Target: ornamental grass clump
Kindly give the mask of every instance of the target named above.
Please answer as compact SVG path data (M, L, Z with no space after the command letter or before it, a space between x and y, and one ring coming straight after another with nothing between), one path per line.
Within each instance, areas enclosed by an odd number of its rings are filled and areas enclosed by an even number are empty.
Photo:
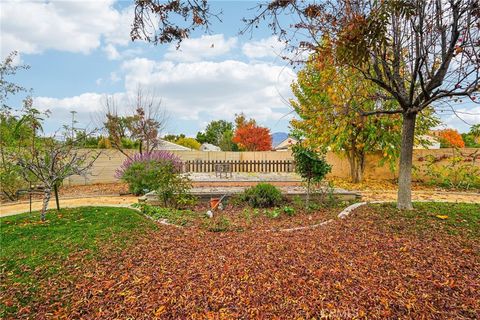
M115 177L124 181L129 185L129 191L136 195L140 195L157 189L161 180L164 180L165 175L172 176L180 175L182 171L182 162L180 158L171 152L163 151L152 151L154 152L142 154L138 153L127 159L123 163L116 171Z

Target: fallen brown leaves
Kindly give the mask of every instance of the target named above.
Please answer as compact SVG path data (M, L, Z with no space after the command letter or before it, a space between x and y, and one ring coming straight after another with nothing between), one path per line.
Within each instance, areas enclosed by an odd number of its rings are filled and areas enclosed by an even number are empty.
M96 319L129 318L141 319L154 318L181 319L191 318L216 319L247 318L350 318L480 319L480 246L478 241L461 239L443 233L417 234L405 231L408 226L395 225L388 227L390 222L372 208L364 207L347 219L319 228L288 233L251 231L241 232L212 233L193 228L183 229L165 226L144 236L133 246L121 252L106 251L101 259L79 268L76 260L66 261L70 271L78 277L75 283L47 283L40 296L52 291L64 293L63 304L38 303L19 313L18 317L27 316L38 318L58 317Z

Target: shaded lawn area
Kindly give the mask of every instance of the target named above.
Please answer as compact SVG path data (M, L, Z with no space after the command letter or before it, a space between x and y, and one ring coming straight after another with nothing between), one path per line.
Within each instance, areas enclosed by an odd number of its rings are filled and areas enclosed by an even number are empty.
M268 232L256 230L220 232L209 232L203 229L162 226L155 228L136 213L127 209L83 208L65 212L61 220L51 217L50 225L35 224L26 215L2 219L2 303L7 302L11 318L61 316L72 318L208 318L324 318L457 318L480 319L480 204L435 204L421 203L411 212L397 211L391 203L358 208L349 218L314 229L291 232ZM25 308L16 308L22 294L28 294L29 282L25 282L19 270L26 269L29 277L39 281L35 290L36 296L27 303ZM49 264L60 265L46 277L39 275L38 269L50 268ZM37 252L32 248L40 240L51 243ZM74 221L84 226L71 236ZM26 257L26 252L35 252L38 263ZM42 256L50 257L45 264L40 260ZM40 228L50 228L49 233ZM64 226L62 220L71 225Z
M56 290L55 281L59 280L73 282L77 273L71 269L80 269L82 265L93 258L98 258L99 250L115 249L116 250L124 248L140 235L156 227L153 223L131 209L113 208L83 207L85 208L65 209L58 212L53 210L48 212L46 224L40 221L39 213L23 214L0 219L1 238L0 261L1 282L0 286L1 296L7 298L0 301L0 318L4 312L10 313L15 312L24 307L28 310L32 304L37 302L56 303L64 299L61 293ZM51 297L46 300L36 296L44 294L43 289L49 289ZM45 286L53 288L41 288Z

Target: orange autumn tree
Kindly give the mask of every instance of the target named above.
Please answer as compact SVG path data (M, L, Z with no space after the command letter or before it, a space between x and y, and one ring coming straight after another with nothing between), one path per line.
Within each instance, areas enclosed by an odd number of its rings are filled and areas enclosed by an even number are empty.
M251 119L247 121L244 114L237 115L235 120L236 126L235 134L232 141L237 144L241 150L250 151L268 151L272 149L270 130L268 128L262 127L257 125L255 120Z
M438 132L438 135L441 145L442 148L451 148L453 147L462 148L466 147L462 137L458 131L454 129L443 129Z

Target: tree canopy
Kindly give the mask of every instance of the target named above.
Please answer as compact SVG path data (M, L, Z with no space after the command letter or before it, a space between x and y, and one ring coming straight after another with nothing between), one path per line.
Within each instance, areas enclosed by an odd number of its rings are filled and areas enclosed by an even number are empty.
M233 138L233 142L237 143L240 149L246 151L268 151L272 149L270 130L268 128L262 127L257 125L255 120L253 119L246 120L245 115L243 114L238 114L235 119L236 125L235 133Z
M297 81L292 84L292 90L295 97L290 102L300 119L292 119L291 124L294 129L304 134L306 144L312 147L326 149L339 153L345 153L350 164L350 175L353 182L361 182L365 164L365 156L368 152L381 151L383 155L383 160L389 162L391 169L395 169L399 154L402 121L400 116L387 117L383 115L365 116L360 112L376 110L381 104L384 109L395 110L399 106L395 100L385 100L380 98L381 88L370 81L366 80L360 72L354 68L336 65L334 55L329 38L325 38L322 46L323 50L319 53L313 54L302 70L298 72ZM433 116L431 110L426 109L417 125L416 135L419 144L427 144L421 137L433 126L440 122Z
M454 147L457 148L461 148L465 147L465 142L464 142L462 137L458 131L457 130L448 128L449 129L445 129L438 131L438 135L440 142L440 146L443 148L450 148Z

